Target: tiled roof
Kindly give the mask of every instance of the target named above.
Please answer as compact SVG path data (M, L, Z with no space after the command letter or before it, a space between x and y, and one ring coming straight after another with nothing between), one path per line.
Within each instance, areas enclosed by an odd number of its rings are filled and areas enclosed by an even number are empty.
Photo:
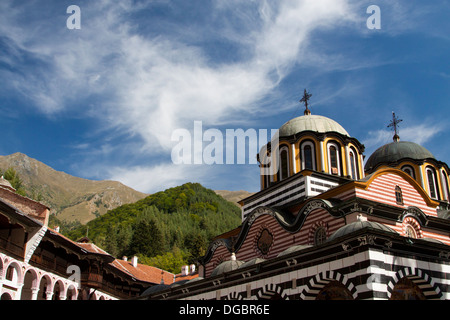
M92 253L97 253L102 254L109 255L109 253L100 248L94 244L92 243L79 243L78 241L77 245L81 247L87 251L91 252Z
M184 280L189 280L199 277L199 274L197 273L193 274L183 275L180 273L175 276L175 282L176 282Z
M167 271L154 267L138 263L136 267L133 266L131 261L127 261L119 259L115 259L110 265L111 265L129 274L138 280L158 284L160 284L162 279L164 282L164 284L172 284L174 281L175 275Z
M167 271L154 267L138 263L136 267L133 266L131 261L127 261L120 259L114 259L109 265L121 271L126 273L137 280L156 284L160 284L162 278L165 284L172 284L174 281L175 275ZM79 240L83 242L77 242L73 241L61 234L55 230L48 228L54 235L79 247L90 253L106 255L111 256L109 253L92 243L88 242L89 241L86 237Z

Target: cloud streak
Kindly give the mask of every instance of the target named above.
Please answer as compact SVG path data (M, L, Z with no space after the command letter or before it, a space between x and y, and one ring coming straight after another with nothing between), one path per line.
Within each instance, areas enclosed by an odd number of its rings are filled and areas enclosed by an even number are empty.
M319 63L329 70L346 70L368 66L366 62L353 60L337 55L332 59L311 44L311 39L317 32L360 24L364 13L357 15L355 2L342 0L266 1L210 1L200 24L185 2L167 1L80 1L82 16L82 30L69 30L65 28L66 8L54 6L42 17L33 16L36 3L17 4L6 0L0 4L0 31L4 47L8 47L11 53L0 61L9 67L0 69L1 76L10 79L8 89L17 91L39 112L51 117L77 116L95 119L100 127L90 139L98 138L97 143L77 142L75 149L94 160L98 154L124 152L130 158L140 159L126 168L115 166L102 170L109 178L119 180L144 192L152 192L183 181L206 180L211 174L210 166L190 168L175 166L170 162L170 151L174 144L171 140L172 132L179 128L192 129L194 121L202 121L207 127L234 126L248 118L246 126L253 126L251 119L260 112L273 107L263 103L264 99L270 98L295 65L310 65ZM167 20L146 19L145 13L154 10L167 11ZM122 146L120 141L104 135L125 135L138 148ZM177 14L183 19L180 24L171 19L171 14ZM30 66L20 64L26 58L33 58ZM38 22L40 27L33 31L33 23ZM375 132L369 140L378 139ZM159 180L152 177L166 175ZM97 150L89 150L94 144ZM141 159L148 159L145 165ZM111 140L119 144L113 146Z

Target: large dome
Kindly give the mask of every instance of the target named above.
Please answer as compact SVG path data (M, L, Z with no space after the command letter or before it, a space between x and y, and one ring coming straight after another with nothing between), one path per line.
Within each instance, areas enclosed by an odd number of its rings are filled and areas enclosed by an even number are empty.
M432 158L434 159L434 156L425 148L413 142L401 141L397 141L385 145L377 149L369 158L366 163L365 168L367 170L374 169L377 165L381 164L385 164L394 163L404 159L422 160Z
M321 133L330 132L336 132L346 136L349 136L348 132L337 122L329 118L323 116L315 115L305 115L290 120L281 126L279 130L279 137L290 136L303 131L312 131Z

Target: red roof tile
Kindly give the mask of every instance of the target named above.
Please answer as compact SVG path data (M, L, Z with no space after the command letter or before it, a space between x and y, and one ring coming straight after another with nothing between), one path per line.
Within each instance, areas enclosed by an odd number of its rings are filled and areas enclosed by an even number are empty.
M127 261L119 259L115 259L111 264L115 267L129 274L137 279L141 281L149 282L157 284L160 284L162 279L164 282L164 284L173 284L175 276L174 274L155 267L142 264L138 263L136 267L133 266L131 261Z

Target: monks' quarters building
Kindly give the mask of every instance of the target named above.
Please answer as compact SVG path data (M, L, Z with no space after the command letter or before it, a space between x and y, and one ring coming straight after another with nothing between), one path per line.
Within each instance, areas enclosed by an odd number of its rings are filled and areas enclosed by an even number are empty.
M139 296L150 286L159 285L162 281L167 284L175 282L175 275L165 271L138 263L136 256L131 259L116 259L93 244L85 241L75 242L48 227L49 209L42 204L17 194L8 181L1 177L0 182L0 300L107 300L128 299ZM187 271L184 278L189 275Z
M216 237L210 244L206 254L199 262L200 277L170 286L154 286L145 292L139 299L235 300L279 299L312 300L359 300L450 299L450 253L449 168L446 163L439 161L425 148L413 142L400 141L396 131L394 141L379 148L364 162L364 146L338 123L326 117L313 115L306 109L305 114L289 121L279 128L279 147L267 146L267 157L274 151L278 154L279 171L272 175L261 174L261 191L241 201L243 222L238 228ZM393 123L396 130L395 114Z

